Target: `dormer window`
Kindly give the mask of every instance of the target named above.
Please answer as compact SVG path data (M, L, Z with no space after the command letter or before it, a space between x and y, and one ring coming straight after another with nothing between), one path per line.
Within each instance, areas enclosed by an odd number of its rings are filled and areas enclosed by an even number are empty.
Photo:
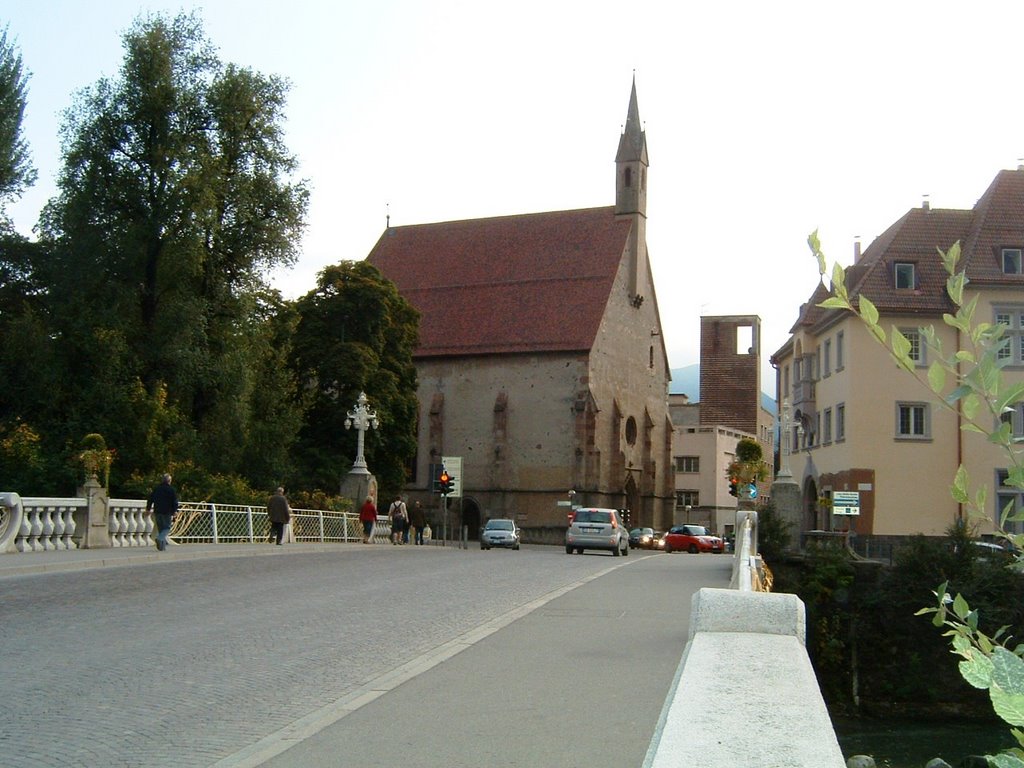
M895 289L913 289L916 287L915 276L915 266L913 263L901 262L897 262L894 266Z
M1002 270L1004 274L1022 274L1022 250L1019 248L1003 248L1001 252Z

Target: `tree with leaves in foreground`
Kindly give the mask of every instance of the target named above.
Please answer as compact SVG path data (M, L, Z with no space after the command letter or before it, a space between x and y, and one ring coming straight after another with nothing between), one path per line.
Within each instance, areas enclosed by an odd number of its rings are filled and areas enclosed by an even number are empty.
M268 395L294 401L294 392L285 380L275 380L278 392L267 391L267 379L258 375L282 350L267 348L266 339L275 335L258 322L266 307L268 270L295 262L308 202L306 183L292 178L298 164L284 146L282 125L287 85L284 81L219 61L196 16L183 14L171 19L160 15L141 17L123 37L124 57L119 74L79 93L65 116L59 193L45 208L40 226L51 252L42 269L55 336L60 342L69 387L62 400L70 430L102 433L131 467L146 471L163 458L192 460L212 471L244 473L247 443L254 432L267 433L263 418L276 418L280 411L266 402ZM287 419L279 426L277 444L288 446L294 439L297 419Z
M297 379L312 399L296 452L300 466L300 483L336 493L356 454L356 435L343 427L347 414L354 407L360 392L364 390L381 423L376 431L367 433L364 450L367 462L385 493L399 491L407 480L407 468L416 451L417 379L411 355L418 342L419 313L399 295L397 288L374 267L366 262L344 262L321 271L317 288L296 302L299 320L294 339L294 363Z

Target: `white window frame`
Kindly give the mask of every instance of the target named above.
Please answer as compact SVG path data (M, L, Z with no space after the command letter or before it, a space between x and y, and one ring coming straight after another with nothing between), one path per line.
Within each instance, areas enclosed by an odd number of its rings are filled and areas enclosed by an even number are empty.
M841 403L836 406L835 418L836 422L835 437L836 441L840 442L845 440L845 403Z
M1001 248L1001 269L1004 274L1022 274L1022 249L1018 248Z
M1024 309L1017 305L995 305L993 309L993 322L1004 326L1004 334L1002 342L997 351L997 359L1001 361L1008 361L1012 365L1024 365Z
M916 286L916 265L912 262L895 262L893 266L893 272L894 288L898 290L913 290Z
M823 444L832 444L832 437L833 409L830 407L824 409L823 430Z
M896 402L896 411L895 436L897 440L931 440L931 433L930 404L923 402ZM904 430L904 425L909 420L908 428Z
M994 503L993 518L994 524L998 526L1001 522L1003 509L1011 500L1014 505L1011 515L1019 512L1024 506L1024 491L1005 484L1008 477L1008 471L1002 467L995 470L995 477L994 481L996 490ZM1024 533L1024 521L1007 521L1005 528L1007 532L1017 534Z
M923 367L927 365L926 346L919 328L902 327L898 330L910 343L910 348L908 355L917 367Z
M675 491L676 505L676 509L684 510L688 504L692 508L699 506L699 491L692 489L683 489Z
M684 456L678 456L674 457L675 461L675 473L696 474L700 472L699 462L700 456L686 455Z
M844 331L838 331L836 338L836 371L838 372L844 369L845 365L845 361L844 357L845 353L844 344Z

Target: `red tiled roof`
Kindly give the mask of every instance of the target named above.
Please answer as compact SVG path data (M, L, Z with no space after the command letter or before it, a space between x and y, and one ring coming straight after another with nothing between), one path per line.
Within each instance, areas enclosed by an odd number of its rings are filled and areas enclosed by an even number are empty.
M630 232L630 219L615 216L613 207L597 208L388 228L367 258L421 314L420 341L415 357L588 350L593 345Z
M1002 272L1001 247L1024 248L1024 170L1000 172L972 210L918 208L908 211L868 247L856 264L847 269L847 284L851 298L866 296L885 314L936 314L955 311L946 291L947 276L937 249L945 251L957 241L961 243L962 254L958 269L964 269L970 282L978 285L997 284L1024 289L1024 275L1007 275ZM812 325L831 317L840 310L823 310L814 306L823 299L819 287L801 314L791 333L802 325ZM914 264L917 284L914 289L896 289L894 283L894 264L908 262Z

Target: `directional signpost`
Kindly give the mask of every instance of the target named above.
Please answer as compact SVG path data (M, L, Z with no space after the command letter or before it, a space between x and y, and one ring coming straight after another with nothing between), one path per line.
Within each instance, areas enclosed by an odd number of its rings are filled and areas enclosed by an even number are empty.
M834 491L832 499L832 511L834 515L855 516L860 515L860 500L858 491Z

